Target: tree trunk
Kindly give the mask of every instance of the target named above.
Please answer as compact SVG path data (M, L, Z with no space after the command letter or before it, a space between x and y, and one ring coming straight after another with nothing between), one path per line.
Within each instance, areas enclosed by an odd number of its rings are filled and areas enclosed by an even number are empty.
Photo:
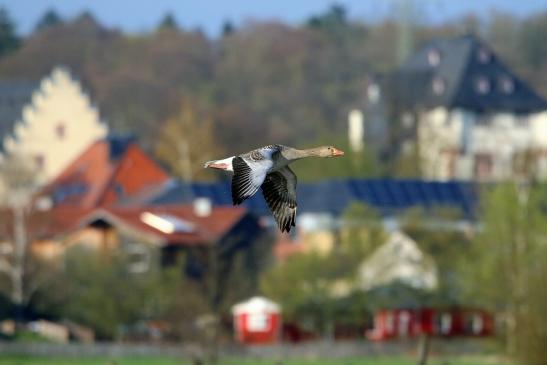
M417 364L420 365L426 365L427 363L429 353L430 345L430 338L429 334L425 333L423 334L422 334L419 340L418 355L418 360Z
M14 207L14 246L13 261L11 273L11 281L12 285L11 298L16 310L15 317L16 322L21 322L22 318L22 312L21 312L24 300L24 273L25 257L27 242L24 217L24 209L20 206Z

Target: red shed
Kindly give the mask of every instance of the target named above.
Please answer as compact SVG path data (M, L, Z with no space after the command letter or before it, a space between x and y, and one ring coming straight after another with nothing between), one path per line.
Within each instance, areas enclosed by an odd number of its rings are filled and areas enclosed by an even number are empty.
M269 344L277 342L280 338L281 318L281 310L279 305L263 297L253 297L253 298L235 305L232 309L234 320L234 327L236 340L241 343L248 344Z

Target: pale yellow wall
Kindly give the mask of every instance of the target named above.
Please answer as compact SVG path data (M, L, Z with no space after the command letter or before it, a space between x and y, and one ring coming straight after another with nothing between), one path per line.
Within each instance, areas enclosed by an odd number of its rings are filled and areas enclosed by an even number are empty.
M23 156L28 156L33 159L40 154L44 162L39 175L40 183L46 183L57 176L65 167L77 157L93 142L106 136L108 130L107 126L100 121L98 111L91 103L88 96L83 92L79 83L72 78L67 69L57 67L50 75L43 79L38 90L36 90L32 98L32 103L23 109L22 119L17 121L12 136L5 138L4 143L4 148L7 154L17 154ZM60 124L64 124L65 134L61 139L57 133L57 128Z
M516 154L527 150L542 151L547 156L547 112L518 116L507 113L495 113L482 117L488 122L473 124L468 133L468 149L465 154L458 154L462 149L462 134L465 117L475 121L479 116L462 110L449 110L440 107L420 113L418 124L418 140L422 166L423 177L435 180L451 180L451 162L454 158L453 151L458 153L453 164L456 179L468 180L473 178L474 170L474 157L478 154L489 154L492 158L492 169L490 179L494 181L513 177L513 159ZM547 176L547 158L543 158L538 162L539 176Z
M318 231L314 232L303 232L301 235L301 241L305 246L304 251L308 252L312 251L317 252L321 254L327 254L331 252L335 244L335 237L333 233L329 231Z

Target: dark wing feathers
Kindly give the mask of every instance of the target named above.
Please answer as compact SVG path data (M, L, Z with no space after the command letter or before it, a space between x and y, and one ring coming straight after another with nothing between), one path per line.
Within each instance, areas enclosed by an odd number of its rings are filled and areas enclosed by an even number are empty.
M292 226L295 226L295 220L297 207L296 196L296 175L287 166L277 171L267 174L262 186L263 195L281 231L285 231L289 232Z
M271 145L233 158L232 163L234 174L232 178L232 198L234 206L240 204L246 199L255 194L259 187L262 187L263 195L281 231L289 232L291 227L295 226L295 220L297 207L296 198L296 187L297 181L296 176L289 167L284 167L274 172L268 173L272 168L277 157L283 147L278 145Z
M252 161L239 156L233 158L232 162L234 173L232 180L232 199L234 205L239 205L246 199L250 197L256 193L262 184L267 173L273 164L271 160Z

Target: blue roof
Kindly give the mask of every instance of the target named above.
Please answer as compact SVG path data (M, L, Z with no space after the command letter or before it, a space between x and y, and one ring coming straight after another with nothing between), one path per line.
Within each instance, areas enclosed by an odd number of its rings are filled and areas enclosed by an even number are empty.
M333 180L311 183L300 183L297 189L299 208L299 212L341 214L353 203L363 203L374 208L384 215L392 215L414 207L420 207L426 209L441 207L457 209L467 218L474 218L478 197L476 186L472 183L462 182L444 182L403 179L349 179L347 180ZM232 205L230 185L228 181L214 183L179 183L171 185L164 191L146 203L156 205L182 204L191 202L194 197L207 197L216 205ZM257 194L243 203L249 210L259 215L270 214L261 192Z

